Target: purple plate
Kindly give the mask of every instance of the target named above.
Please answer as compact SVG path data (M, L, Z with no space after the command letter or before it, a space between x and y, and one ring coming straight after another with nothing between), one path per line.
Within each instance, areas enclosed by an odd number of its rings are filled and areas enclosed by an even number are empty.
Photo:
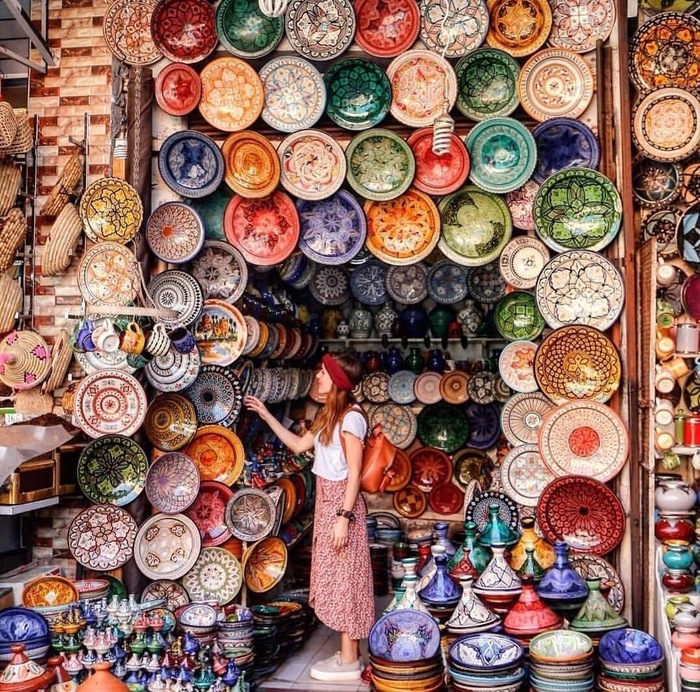
M536 182L541 183L557 171L574 167L582 167L596 169L600 161L601 152L599 143L593 131L586 125L580 121L572 118L561 117L547 120L536 127L533 132L537 150L537 163L532 177Z
M377 620L370 631L369 640L369 649L373 656L389 661L399 661L403 662L418 661L431 658L437 654L440 644L440 632L436 621L429 615L419 611L407 609L388 612Z

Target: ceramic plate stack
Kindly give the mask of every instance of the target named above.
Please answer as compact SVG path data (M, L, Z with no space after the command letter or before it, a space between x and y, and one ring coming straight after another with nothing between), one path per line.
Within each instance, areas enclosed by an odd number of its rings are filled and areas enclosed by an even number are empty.
M226 616L224 620L219 622L217 638L219 642L240 668L253 658L253 632L254 628L253 613L249 608L237 605L234 612Z
M626 628L609 632L602 637L598 646L599 672L596 685L599 690L614 692L621 689L633 689L637 692L656 692L664 689L663 663L664 655L659 642L652 636L640 630ZM696 689L696 684L687 687L682 684L682 690ZM680 658L683 664L683 652ZM681 671L681 679L683 684L683 675Z
M530 687L535 692L588 692L594 689L594 674L595 654L592 641L586 634L560 629L543 633L534 637L530 642Z

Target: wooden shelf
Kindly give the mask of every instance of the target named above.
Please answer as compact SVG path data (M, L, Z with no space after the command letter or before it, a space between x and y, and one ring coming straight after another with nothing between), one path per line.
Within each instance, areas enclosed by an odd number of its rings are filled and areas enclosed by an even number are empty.
M373 337L369 338L351 338L327 338L319 339L319 343L373 343L380 344L383 342L382 338ZM506 343L506 340L500 337L467 337L467 344L472 342L483 343ZM425 340L424 338L407 338L408 344L423 344ZM402 344L402 338L388 338L388 344ZM461 338L447 338L448 343L457 344L461 343ZM442 337L430 337L430 342L441 342Z

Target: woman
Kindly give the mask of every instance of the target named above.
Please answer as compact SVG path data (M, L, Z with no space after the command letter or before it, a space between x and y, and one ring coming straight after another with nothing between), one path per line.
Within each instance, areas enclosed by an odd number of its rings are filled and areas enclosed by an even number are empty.
M287 447L297 455L314 448L315 458L312 470L316 477L316 488L311 575L310 603L320 621L330 628L340 632L340 650L330 658L313 664L309 674L317 680L334 681L359 679L363 670L359 654L359 642L368 636L374 621L374 600L368 540L365 521L366 508L360 492L363 446L367 430L367 423L351 392L361 380L362 366L358 359L344 352L323 355L321 368L317 376L318 395L326 398L309 431L302 436L294 434L277 421L260 401L253 397L246 397L246 406L260 416Z

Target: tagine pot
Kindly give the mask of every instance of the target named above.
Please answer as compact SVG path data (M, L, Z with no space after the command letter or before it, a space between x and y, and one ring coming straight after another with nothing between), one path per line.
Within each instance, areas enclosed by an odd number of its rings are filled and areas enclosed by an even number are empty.
M522 589L521 581L505 559L505 545L501 542L496 542L491 545L493 557L474 585L474 591L484 603L488 607L499 615L505 615L520 596Z
M455 579L459 579L464 575L470 575L476 579L484 570L488 564L491 558L490 552L485 548L479 545L476 538L477 530L477 524L472 521L466 521L464 525L465 538L462 544L455 553L448 563L448 570L451 576Z
M615 629L620 629L627 626L627 620L615 611L600 590L601 578L594 578L586 581L589 591L588 597L575 617L570 621L569 629L584 632L590 636Z
M536 590L541 599L558 614L568 619L574 616L583 604L588 596L589 589L585 581L571 566L568 559L569 546L565 541L557 541L554 547L556 556L554 564L546 571L544 576L537 586Z
M503 622L504 631L510 635L518 637L531 637L542 632L560 628L562 624L562 618L558 615L539 598L535 590L532 577L526 576L522 581L522 591L517 601L508 613Z
M534 550L534 557L540 567L544 570L548 569L555 562L555 552L553 546L535 532L535 519L532 517L523 517L521 520L521 534L520 539L516 545L510 550L509 563L514 570L519 570L526 558L526 547L531 546Z
M503 543L507 548L514 545L520 540L520 533L512 528L499 517L499 506L496 502L489 505L489 518L482 532L478 538L479 544L486 547L490 547L496 543Z
M109 672L110 664L105 661L101 661L94 664L94 673L78 687L78 692L129 692L129 687Z
M0 676L0 692L34 692L45 689L55 681L55 669L51 667L46 669L28 658L24 652L25 648L24 644L16 644L9 647L14 656Z

